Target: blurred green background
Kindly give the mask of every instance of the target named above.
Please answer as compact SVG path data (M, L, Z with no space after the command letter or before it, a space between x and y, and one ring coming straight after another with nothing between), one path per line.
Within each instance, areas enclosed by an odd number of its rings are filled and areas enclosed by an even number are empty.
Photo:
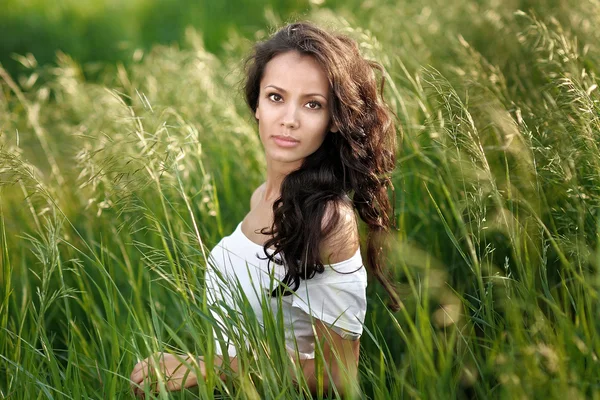
M258 31L264 31L270 21L266 21L270 15L287 20L304 16L317 6L335 7L341 4L352 9L360 5L361 1L321 0L253 0L225 1L193 0L132 0L128 1L106 0L60 0L56 1L32 0L2 0L0 17L0 63L11 72L19 72L19 64L10 55L33 53L40 64L55 62L56 51L62 51L80 63L87 64L86 72L92 75L100 63L129 62L136 48L146 51L156 44L172 44L185 45L184 36L185 29L191 26L202 33L207 51L221 54L223 43L232 32L252 39Z

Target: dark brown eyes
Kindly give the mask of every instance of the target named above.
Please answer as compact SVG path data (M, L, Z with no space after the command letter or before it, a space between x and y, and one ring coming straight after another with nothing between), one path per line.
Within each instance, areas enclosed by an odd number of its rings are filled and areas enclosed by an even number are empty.
M282 100L282 98L279 94L275 93L270 93L272 94L268 94L268 98L273 101L278 102Z
M317 101L310 101L304 106L307 108L313 110L321 109L322 108L322 104ZM270 99L270 100L277 103L282 101L283 97L280 95L276 93L271 93L266 96Z

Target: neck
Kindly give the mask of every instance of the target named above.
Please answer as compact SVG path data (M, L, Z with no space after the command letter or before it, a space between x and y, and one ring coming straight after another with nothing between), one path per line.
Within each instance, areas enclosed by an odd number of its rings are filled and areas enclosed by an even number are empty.
M282 182L288 174L300 168L302 164L301 161L294 163L287 163L270 160L267 160L266 178L264 196L264 200L272 202L281 196L281 186Z

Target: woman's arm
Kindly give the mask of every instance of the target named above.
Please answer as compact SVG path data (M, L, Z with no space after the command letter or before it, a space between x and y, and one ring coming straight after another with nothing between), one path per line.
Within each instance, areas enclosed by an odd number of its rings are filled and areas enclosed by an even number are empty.
M314 359L297 360L293 351L289 350L293 363L301 370L304 380L313 394L329 392L331 381L335 386L338 392L342 395L352 392L357 381L359 352L359 340L346 340L319 320L315 320L316 339L320 344L325 365L318 366L318 362ZM206 375L206 366L202 357L193 358L185 355L176 355L165 353L158 353L138 363L131 374L132 389L137 396L143 396L145 380L154 375L154 363L158 362L158 367L165 379L165 386L168 391L175 391L196 386L199 379L204 379ZM220 378L225 380L227 376L223 373L225 360L220 356L214 356L213 361L213 369L222 371ZM239 370L237 357L231 357L229 361L229 369L236 374ZM158 392L158 385L154 382L150 389ZM197 377L195 371L200 371L201 377ZM295 376L295 370L290 370L291 375Z
M202 377L206 376L206 372L205 365L202 359L187 355L177 355L166 353L156 353L151 356L137 363L130 376L131 387L134 394L139 397L144 397L145 386L148 385L151 391L157 392L159 388L156 377L156 368L164 378L165 388L170 391L175 391L195 386L198 384L198 378L195 371L199 371Z
M324 365L320 365L316 359L296 359L294 350L287 349L293 362L303 374L303 378L312 394L328 393L332 382L341 396L357 389L359 350L360 352L359 340L349 340L342 337L319 320L315 320L316 339L320 344L323 357ZM233 373L239 373L237 357L231 357L229 368ZM215 355L214 360L214 367L223 371L224 358ZM290 368L289 373L294 377L296 372ZM226 380L226 375L222 372L221 379Z
M302 369L303 375L310 390L313 394L326 393L330 390L330 383L334 384L341 396L357 389L359 353L360 349L359 340L352 340L344 339L339 335L319 320L315 320L316 340L320 344L325 364L319 368L317 359L312 359L302 360L298 361ZM321 388L319 382L321 380L323 386Z

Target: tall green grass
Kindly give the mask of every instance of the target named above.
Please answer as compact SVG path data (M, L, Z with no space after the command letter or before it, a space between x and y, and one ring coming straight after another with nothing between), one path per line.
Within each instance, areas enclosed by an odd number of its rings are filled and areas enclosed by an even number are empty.
M452 7L431 0L370 7L356 17L351 8L313 11L310 18L355 37L365 53L386 65L386 98L398 117L398 133L402 138L394 180L397 228L387 255L405 305L402 311L392 315L382 303L383 292L374 283L369 286L369 310L362 342L359 398L600 398L599 330L600 238L600 99L597 82L600 51L594 23L600 16L598 4L569 2L513 3L458 1ZM92 83L83 78L81 66L64 55L48 68L23 60L32 67L26 76L12 77L2 71L0 99L0 396L10 398L125 398L130 395L128 377L136 361L159 350L213 356L212 318L203 295L207 251L234 228L248 210L250 193L263 179L264 161L255 125L240 96L241 59L251 44L242 35L230 34L219 57L206 50L200 36L189 30L187 50L158 46L129 65ZM223 384L214 373L198 388L178 394L159 393L158 398L301 398L305 385L295 390L282 344L282 323L275 313L265 320L269 328L264 333L241 299L243 315L226 320L228 327L244 326L250 351L239 353L243 372Z

